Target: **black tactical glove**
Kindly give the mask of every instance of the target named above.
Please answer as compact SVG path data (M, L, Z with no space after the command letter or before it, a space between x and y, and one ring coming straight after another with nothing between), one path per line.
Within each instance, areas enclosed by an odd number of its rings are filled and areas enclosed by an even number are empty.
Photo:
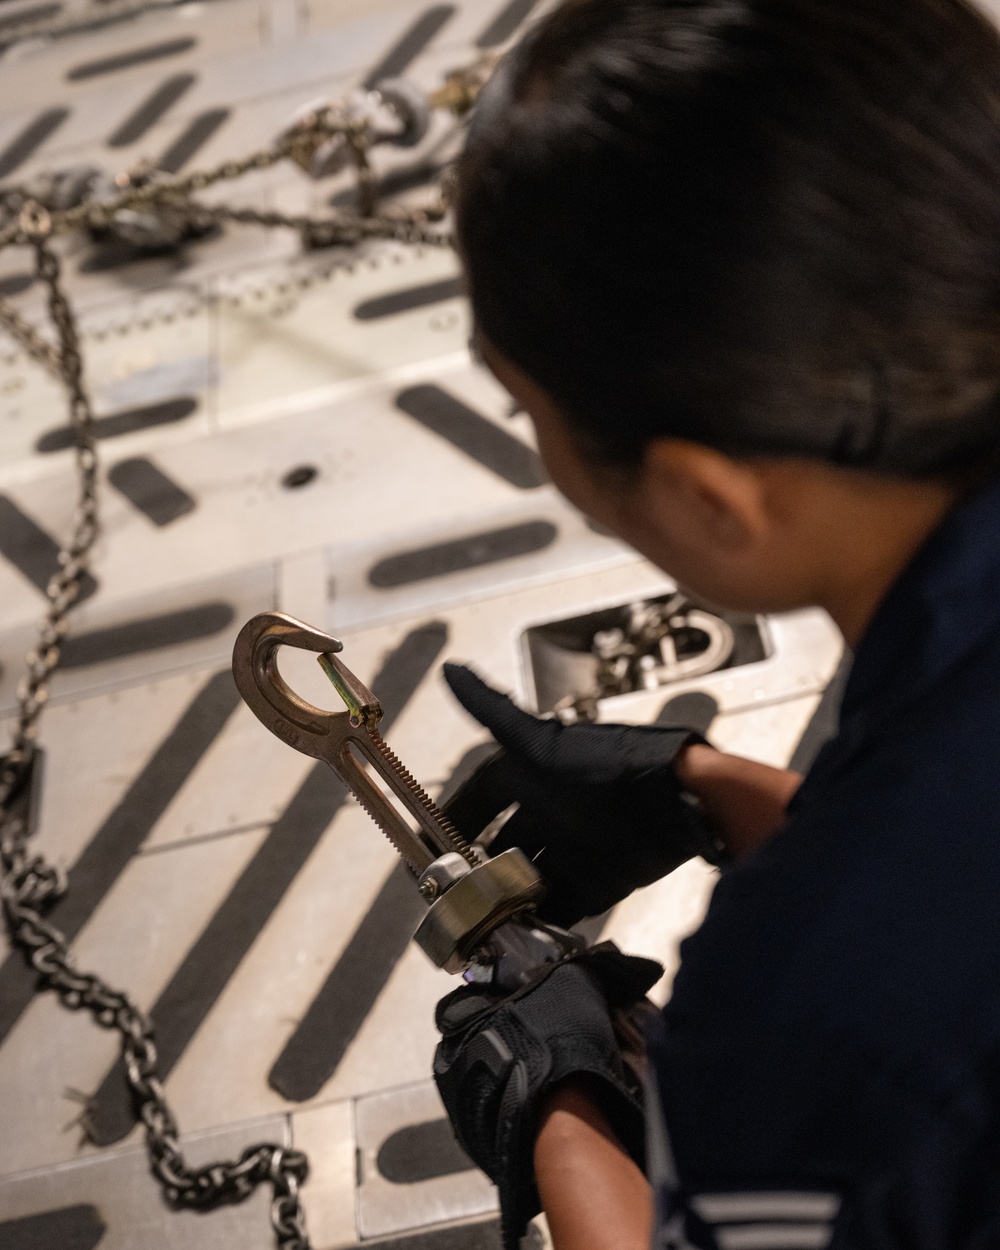
M470 986L455 990L438 1004L436 1019L442 1035L434 1060L434 1076L457 1137L466 1152L498 1186L505 1247L514 1250L528 1222L541 1208L534 1177L533 1152L541 1105L548 1088L566 1077L586 1074L591 1095L623 1145L641 1168L644 1163L644 1116L638 1083L624 1064L615 1037L610 1011L634 1007L663 973L656 961L626 956L606 942L570 960L541 969L538 979L507 998L486 987Z
M491 856L517 846L535 861L550 889L538 912L543 919L568 928L584 917L601 914L637 888L659 879L698 854L719 863L720 849L694 799L683 791L671 765L682 746L705 740L697 731L664 727L580 723L567 726L526 713L464 666L445 664L443 674L461 705L491 732L503 749L487 759L446 804L445 813L468 840L476 839L493 819L516 801L520 808L504 825L489 848Z

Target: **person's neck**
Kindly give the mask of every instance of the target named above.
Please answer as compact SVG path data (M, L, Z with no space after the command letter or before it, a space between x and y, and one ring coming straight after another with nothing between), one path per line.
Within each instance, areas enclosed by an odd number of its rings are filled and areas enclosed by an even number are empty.
M879 479L876 487L865 489L863 506L859 509L857 494L852 501L851 524L841 531L831 565L832 571L820 603L835 621L849 646L856 648L883 599L916 553L964 493L963 488L951 483Z

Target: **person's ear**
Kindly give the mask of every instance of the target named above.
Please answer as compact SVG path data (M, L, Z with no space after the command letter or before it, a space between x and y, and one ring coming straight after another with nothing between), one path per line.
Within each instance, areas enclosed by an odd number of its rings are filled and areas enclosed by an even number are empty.
M756 546L765 539L770 528L766 492L763 481L750 464L734 460L703 445L676 439L656 439L646 447L643 463L643 506L688 547L710 546L715 550L737 556Z

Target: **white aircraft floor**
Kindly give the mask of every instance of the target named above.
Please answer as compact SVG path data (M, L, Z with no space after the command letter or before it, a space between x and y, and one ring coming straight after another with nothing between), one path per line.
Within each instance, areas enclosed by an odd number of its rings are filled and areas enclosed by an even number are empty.
M536 693L523 636L529 627L665 593L670 579L588 524L544 480L527 420L468 355L468 315L450 252L378 243L353 254L302 251L292 233L237 227L166 256L137 259L75 239L63 246L69 292L80 312L88 380L101 418L103 530L93 567L96 590L80 607L40 738L46 752L38 847L69 871L69 891L52 918L72 935L76 960L129 991L155 1018L167 1089L192 1160L229 1157L254 1140L284 1141L308 1152L313 1170L303 1193L314 1250L364 1243L406 1250L497 1248L494 1192L453 1146L430 1080L434 1003L452 984L407 941L422 907L391 848L328 772L271 737L239 702L227 670L234 634L252 613L279 607L341 636L345 660L384 700L390 743L412 772L437 793L486 736L450 699L438 673L444 657L465 659L531 707ZM0 64L0 168L8 184L39 170L91 162L112 171L187 140L189 170L269 144L297 105L363 82L383 63L428 88L486 47L498 46L545 6L526 0L213 0L162 9L58 40L12 44ZM262 1249L273 1244L264 1195L204 1216L168 1211L149 1175L116 1058L116 1039L35 989L19 955L0 964L0 1246L13 1250ZM74 480L62 391L9 340L0 337L0 714L8 717L59 539L71 520ZM676 696L700 691L716 701L709 734L716 745L782 766L794 755L841 654L840 636L820 612L762 620L763 658L659 689L603 701L601 719L649 722ZM666 999L681 937L699 923L714 876L695 862L618 906L601 930L628 950L658 956L668 969L655 994ZM216 197L310 211L350 194L348 179L316 183L283 166L213 191ZM382 177L432 165L455 149L454 126L439 117L420 149L377 155ZM44 314L25 253L0 253L0 287L30 319ZM177 101L129 143L108 142L172 78ZM330 697L308 657L289 658L288 678L318 702ZM25 133L53 109L67 112L30 155ZM82 20L93 10L78 2L65 12Z

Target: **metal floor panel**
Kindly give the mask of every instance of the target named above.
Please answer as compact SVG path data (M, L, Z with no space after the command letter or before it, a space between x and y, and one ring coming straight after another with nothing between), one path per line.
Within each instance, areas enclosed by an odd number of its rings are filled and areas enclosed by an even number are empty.
M41 732L47 762L37 845L70 874L70 890L52 914L73 936L75 957L128 989L159 1024L167 1090L194 1158L223 1157L260 1138L292 1142L313 1158L305 1199L315 1250L369 1242L383 1250L450 1250L498 1245L492 1189L457 1156L429 1081L434 1003L453 983L408 942L415 907L393 850L328 772L271 737L237 699L226 670L235 632L253 612L278 606L342 636L347 663L386 700L389 740L410 769L436 793L486 737L452 700L438 673L442 658L466 659L529 707L536 696L523 637L527 629L671 591L670 579L580 517L539 474L530 422L468 354L469 317L451 252L383 243L303 255L293 232L232 226L173 255L143 258L77 238L60 243L100 420L104 530L94 558L95 592L80 606ZM430 0L205 0L34 46L14 44L3 58L0 152L49 111L69 110L5 181L83 161L116 171L146 153L158 158L205 113L229 110L184 170L267 146L301 103L363 81L390 60L427 88L550 1L459 0L450 15ZM151 1180L121 1085L114 1038L34 989L18 958L0 958L0 1246L260 1250L272 1244L264 1195L204 1217L166 1211ZM5 336L0 338L0 714L9 715L54 547L71 522L74 483L61 390ZM768 618L762 660L602 702L601 719L652 722L672 697L697 695L715 714L707 733L719 747L787 765L840 658L841 640L822 612ZM604 922L604 935L665 962L656 998L668 995L680 940L699 923L716 875L695 862L623 902ZM314 184L289 165L209 190L205 198L313 214L350 201L348 174ZM454 126L440 117L417 149L376 151L375 172L401 196L421 196L421 173L455 152ZM0 254L0 293L43 326L45 298L24 251ZM311 656L282 655L282 672L307 697L329 705L330 689ZM138 116L159 87L186 73L193 77L160 111Z
M183 1124L192 1128L209 1127L288 1106L266 1082L266 1075L396 863L393 852L353 802L339 809L274 908L261 916L260 928L166 1082ZM147 836L145 850L102 897L79 942L95 961L114 935L138 924L158 965L175 967L203 923L182 906L147 928L146 890L130 887L131 873L162 875L164 899L174 872L181 889L200 857L246 841L246 828L267 819L302 778L302 764L240 709L227 720ZM449 982L411 947L374 995L371 1013L314 1101L329 1101L375 1091L385 1084L419 1080L427 1071L434 1040L431 1007ZM447 654L470 657L498 683L523 689L518 642L523 628L549 606L571 611L612 590L643 593L656 583L640 564L592 577L545 584L440 613ZM405 704L388 734L395 748L417 775L440 782L483 733L452 704L440 680L428 673ZM710 732L719 743L779 764L786 762L814 707L816 694L752 710L727 710L741 695L722 687L736 679L723 671L689 684L716 695L722 711ZM25 1014L0 1054L0 1087L5 1087L41 1059L40 1082L52 1063L52 1051L45 1039L68 1027L53 1003L43 1001ZM630 939L628 947L670 959L680 936L689 928L693 904L667 905L655 891L624 904L653 946ZM409 621L345 635L345 652L360 676L378 686L377 671L412 631ZM127 738L135 715L157 720L162 738L176 718L183 679L165 683L170 706L160 711L160 688L137 687L118 696L132 710L116 716L118 732ZM7 1148L30 1152L8 1164L8 1170L65 1158L68 1143L55 1121L35 1120L30 1138L20 1137ZM828 629L825 661L813 654L812 687L818 690L837 660L837 645ZM59 793L71 808L75 789L67 784L49 798L42 829L60 829ZM245 863L244 855L210 894L217 910ZM307 671L289 673L308 697L323 689L318 671L311 690ZM85 704L53 710L64 722L88 720ZM605 714L644 720L632 697ZM156 996L157 977L141 973L141 998L148 1004ZM104 1074L90 1068L72 1083L90 1091ZM99 1068L111 1062L109 1038L92 1039L100 1054ZM102 743L103 755L118 759L121 749L112 734ZM688 874L703 898L705 874ZM796 621L778 622L794 640ZM756 685L741 697L753 708ZM54 736L50 750L58 762L60 741ZM761 667L778 666L780 650ZM132 956L127 942L123 954L127 971Z
M0 1237L4 1232L4 1223L28 1215L74 1207L93 1208L105 1230L99 1243L100 1250L162 1250L268 1250L273 1244L268 1217L268 1198L262 1189L243 1205L226 1207L207 1218L197 1213L169 1211L161 1200L142 1151L134 1147L59 1168L0 1181ZM285 1117L277 1116L247 1125L183 1137L182 1145L196 1163L237 1155L242 1149L261 1140L288 1142L288 1126ZM40 1250L64 1250L65 1241L45 1240L44 1226L32 1245ZM314 1250L333 1250L333 1245L319 1243Z
M417 1172L413 1165L432 1161L413 1157L421 1149L420 1130L428 1140L427 1128L441 1124L444 1113L435 1085L428 1080L420 1084L376 1094L357 1100L355 1112L359 1179L358 1217L360 1234L365 1238L380 1237L418 1227L484 1215L497 1209L496 1193L483 1175L474 1170L455 1171L411 1180L406 1174L407 1167ZM390 1171L385 1158L386 1146L407 1130L417 1138L409 1148L403 1141L396 1167ZM470 1169L470 1160L464 1159L466 1169Z

